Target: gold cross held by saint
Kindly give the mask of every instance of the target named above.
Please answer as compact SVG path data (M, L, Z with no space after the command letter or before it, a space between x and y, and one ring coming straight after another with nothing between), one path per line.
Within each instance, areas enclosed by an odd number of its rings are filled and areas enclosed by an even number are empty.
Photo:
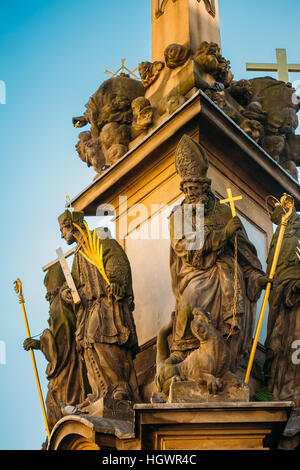
M241 200L242 198L242 196L238 196L234 197L233 198L231 190L229 187L227 190L228 198L226 199L220 200L220 204L229 203L230 205L231 211L232 213L232 217L234 217L236 216L236 212L235 208L234 201Z
M266 63L246 63L246 71L278 71L278 80L283 81L287 83L289 82L289 72L300 72L300 64L288 64L287 59L286 49L276 49L277 62L276 64Z

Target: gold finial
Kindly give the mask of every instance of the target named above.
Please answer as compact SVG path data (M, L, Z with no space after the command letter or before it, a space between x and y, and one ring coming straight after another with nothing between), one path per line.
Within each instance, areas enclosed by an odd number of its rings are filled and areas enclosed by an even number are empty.
M19 296L20 303L24 303L24 300L22 292L22 283L20 279L18 277L15 282L14 280L14 287L16 292Z
M39 377L34 354L32 347L30 347L30 351L36 380L37 386L43 414L48 440L49 442L50 436L50 432L48 423L47 419L47 415L43 398ZM18 277L14 283L16 293L19 294L19 298L23 315L27 336L29 340L31 337L27 316L22 293L22 283Z
M281 205L284 211L285 212L284 217L288 219L290 216L294 208L294 201L293 197L285 193L284 193L280 200Z
M114 77L118 75L121 71L121 73L126 71L127 73L128 71L129 75L132 75L136 80L140 80L139 79L134 73L137 69L138 71L138 67L132 70L129 70L125 65L126 59L122 59L122 64L120 68L114 73L110 72L111 71L106 70L103 72L112 75L112 77Z
M68 210L69 208L71 215L72 220L73 218L73 210L72 208L70 199L69 194L66 194L66 206Z

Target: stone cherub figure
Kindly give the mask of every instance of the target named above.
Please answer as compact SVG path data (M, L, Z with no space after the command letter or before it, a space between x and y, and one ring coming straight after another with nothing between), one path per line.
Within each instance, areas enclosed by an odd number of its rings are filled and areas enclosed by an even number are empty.
M197 48L194 53L193 58L196 63L200 65L204 72L208 73L214 77L216 81L223 83L227 87L231 84L233 77L230 67L230 62L223 57L222 56L220 48L217 43L204 41Z
M90 124L91 128L89 132L90 135L84 134L80 136L80 140L76 147L79 157L89 165L92 165L99 174L106 165L111 165L127 152L129 143L131 139L131 126L133 119L133 115L131 104L136 98L144 96L146 90L141 82L130 77L123 73L104 81L87 103L85 113L81 116L72 118L73 125L80 128Z
M76 349L75 339L76 319L72 306L64 301L61 294L65 287L65 278L59 263L50 268L45 277L44 283L47 290L46 298L49 302L50 307L49 312L49 328L45 329L39 340L31 338L24 341L24 347L27 351L31 348L41 350L49 362L46 373L49 381L46 401L47 411L47 418L50 431L59 419L63 417L61 411L61 403L63 402L69 405L74 405L82 401L86 395L89 389L85 371L84 365Z
M263 271L254 246L249 240L239 217L232 217L230 207L221 204L211 190L211 180L207 178L208 162L204 149L196 142L185 135L178 144L175 156L176 169L181 179L181 189L186 197L180 205L174 208L170 217L170 266L172 286L176 301L176 305L170 349L171 353L167 360L171 364L182 363L199 345L199 338L195 337L191 329L194 309L199 309L203 312L210 312L212 325L225 339L230 352L229 370L234 373L242 357L249 352L255 319L256 304L262 289L267 284L267 279ZM196 209L200 203L204 209L203 231L203 245L198 247L189 244L189 234L178 234L176 225L180 219L184 228L185 203ZM237 273L236 312L233 316L234 284L234 237L237 233ZM193 219L193 234L202 228L195 225L197 219Z
M160 61L156 61L152 63L150 62L144 61L139 64L138 68L141 79L144 87L148 87L152 85L158 78L161 72L165 65L164 63Z
M133 116L133 118L131 130L131 134L132 138L136 137L149 129L153 122L153 110L149 101L149 100L144 97L139 97L132 101L131 105Z
M133 356L138 350L136 330L132 313L134 308L131 272L129 261L124 251L117 241L109 237L100 239L103 251L103 262L105 273L111 283L108 285L95 266L85 259L78 249L75 253L72 270L72 275L82 302L76 308L76 347L83 355L87 370L87 376L92 391L78 407L82 409L97 402L102 396L117 400L139 401L139 392L133 362ZM74 233L80 240L82 236L73 223L75 223L85 231L83 220L84 212L66 211L58 218L62 236L69 245L75 242ZM70 293L67 288L64 294L66 300L72 301Z
M205 92L210 98L257 143L278 163L297 180L298 178L297 167L300 163L300 136L296 134L298 123L297 113L300 107L300 102L295 97L295 91L289 83L285 83L270 77L261 77L248 80L232 81L222 92L212 85ZM220 52L215 44L202 43L195 53L194 60L201 66L203 70L215 77L218 85L223 80L217 75Z

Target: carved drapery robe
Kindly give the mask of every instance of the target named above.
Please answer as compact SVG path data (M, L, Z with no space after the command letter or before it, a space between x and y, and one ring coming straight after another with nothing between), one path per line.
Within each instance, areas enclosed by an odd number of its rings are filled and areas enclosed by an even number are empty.
M265 369L265 373L268 379L268 388L273 393L275 400L293 400L300 409L300 366L292 360L292 356L295 351L292 346L294 341L300 340L300 264L296 254L296 250L300 236L300 217L294 212L291 216L287 225L279 257L275 274L275 279L277 284L271 291L269 299L269 311L267 335L265 346L267 350ZM280 228L279 226L274 235L271 242L268 258L268 271L269 273L273 258Z
M103 249L103 262L106 274L111 283L116 283L124 289L124 295L123 299L117 299L108 293L105 285L106 283L95 266L88 262L79 252L75 254L72 271L72 275L82 301L76 311L77 318L76 341L78 346L83 348L89 383L92 389L91 402L113 391L120 385L127 388L129 384L134 400L138 398L137 384L132 359L138 348L136 330L132 313L133 305L133 296L130 265L126 255L122 248L115 240L108 238L101 241Z
M197 308L211 313L212 324L226 338L233 323L232 311L234 294L234 239L226 240L224 229L227 223L232 217L230 207L222 205L211 193L210 198L210 207L204 217L204 242L202 248L196 251L186 249L186 238L174 239L174 212L170 218L170 236L171 240L170 257L170 266L173 291L176 298L176 312L173 330L172 351L188 351L199 346L198 342L191 332L190 328L192 309ZM238 233L238 275L237 308L233 332L228 341L232 356L231 370L235 371L240 357L249 351L255 320L256 302L259 297L261 290L256 281L263 273L255 248L249 240L244 230Z
M56 422L62 417L61 408L61 403L63 402L69 405L74 405L83 400L88 387L85 377L84 366L76 350L75 339L76 318L71 305L66 305L60 297L60 287L53 291L49 289L47 295L50 302L49 321L50 329L45 329L40 339L40 348L49 362L46 372L49 381L46 401L48 425L51 430Z

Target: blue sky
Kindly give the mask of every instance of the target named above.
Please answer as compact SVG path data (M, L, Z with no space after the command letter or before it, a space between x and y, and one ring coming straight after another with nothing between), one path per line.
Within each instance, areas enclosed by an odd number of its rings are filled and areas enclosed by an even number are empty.
M17 296L13 288L13 282L18 276L22 280L27 312L32 335L38 335L47 327L48 305L44 297L43 274L41 267L56 256L55 249L60 246L66 248L58 230L57 217L64 209L65 194L76 195L92 181L95 173L78 159L75 148L78 132L72 125L72 117L81 114L89 97L107 77L103 70L117 70L125 56L127 67L134 69L140 61L151 60L151 33L150 0L88 0L84 2L76 0L28 0L0 3L0 79L6 83L6 104L0 104L1 223L0 318L0 341L6 345L6 364L0 363L0 449L39 449L46 436L29 353L24 352L22 345L25 335L25 329ZM289 63L300 63L299 41L299 28L300 6L298 0L254 0L250 1L220 0L222 53L230 61L235 78L249 78L267 74L245 71L245 62L274 62L276 48L287 48ZM44 394L48 391L45 376L46 362L41 353L35 353ZM300 80L300 74L290 74L290 81Z

